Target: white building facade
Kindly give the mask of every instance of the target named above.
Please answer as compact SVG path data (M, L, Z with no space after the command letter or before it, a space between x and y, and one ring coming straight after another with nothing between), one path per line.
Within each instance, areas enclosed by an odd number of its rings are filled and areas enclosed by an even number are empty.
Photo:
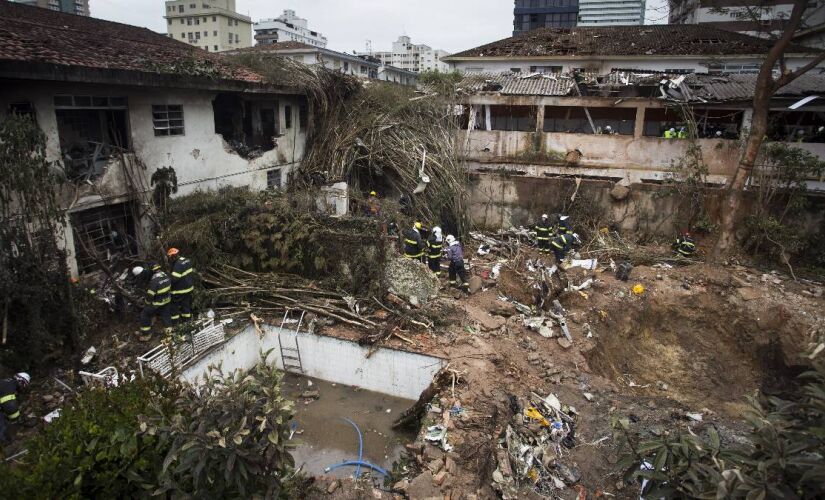
M630 25L643 25L645 17L645 0L579 0L578 26L607 26Z
M217 52L248 47L252 46L252 25L251 18L237 13L235 0L167 0L166 7L167 33L169 37L203 49L209 52Z
M401 36L394 44L391 52L362 52L358 55L370 56L380 60L382 64L418 73L425 71L435 71L446 72L450 70L449 64L442 60L450 54L443 50L435 49L425 44L413 44L409 36Z
M255 38L258 45L266 45L275 43L291 41L302 43L316 47L325 48L327 44L327 38L320 33L309 29L307 20L297 16L295 10L284 10L282 15L273 19L264 19L254 24Z

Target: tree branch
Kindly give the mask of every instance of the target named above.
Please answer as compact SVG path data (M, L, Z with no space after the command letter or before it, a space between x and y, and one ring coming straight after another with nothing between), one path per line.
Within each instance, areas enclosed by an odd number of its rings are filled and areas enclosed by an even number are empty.
M787 85L803 74L814 68L825 60L825 51L823 51L815 58L803 66L793 71L781 75L774 83L774 91L778 90L784 86Z

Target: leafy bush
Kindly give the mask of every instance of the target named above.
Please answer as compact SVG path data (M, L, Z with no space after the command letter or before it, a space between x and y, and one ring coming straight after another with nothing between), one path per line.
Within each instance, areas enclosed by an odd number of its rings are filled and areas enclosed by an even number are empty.
M215 372L200 386L196 387L152 377L122 384L112 389L91 389L81 393L57 420L27 444L29 451L21 465L0 464L0 489L20 498L146 498L150 497L245 498L257 495L273 498L292 493L293 480L284 480L292 473L293 461L287 450L288 423L293 406L280 395L281 376L275 368L261 365L246 374L236 373L226 377Z
M674 497L707 498L744 498L750 500L770 498L783 499L812 499L825 497L825 368L817 366L815 370L801 375L807 382L794 400L785 400L775 397L767 397L762 400L750 398L750 411L745 415L751 429L749 436L752 446L735 449L724 447L715 428L709 428L706 436L691 434L678 434L643 443L634 443L624 427L624 434L628 439L629 450L620 462L620 466L626 470L625 478L629 480L643 478L649 480L641 494L647 498ZM652 466L646 470L639 469L644 461Z

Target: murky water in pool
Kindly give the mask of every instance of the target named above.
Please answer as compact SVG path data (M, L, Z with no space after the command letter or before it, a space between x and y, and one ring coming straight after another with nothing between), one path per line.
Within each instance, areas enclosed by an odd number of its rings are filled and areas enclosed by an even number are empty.
M414 402L352 387L288 374L284 380L282 391L284 395L296 402L294 422L297 431L292 440L299 445L292 453L298 468L304 463L304 473L318 476L325 475L324 468L358 458L358 436L356 430L343 419L348 418L355 422L362 431L364 442L363 460L379 466L389 471L403 450L404 444L413 440L415 436L409 433L397 432L391 428L392 422ZM328 474L345 478L355 473L355 468L347 466L333 470ZM319 391L320 398L305 404L306 399L300 397L303 391Z

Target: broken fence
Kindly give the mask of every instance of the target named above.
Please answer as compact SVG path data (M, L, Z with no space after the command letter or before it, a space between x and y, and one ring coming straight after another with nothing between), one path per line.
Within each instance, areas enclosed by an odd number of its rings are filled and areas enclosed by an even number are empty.
M170 348L169 344L163 343L138 358L141 376L145 375L145 369L151 370L166 378L174 369L179 370L196 358L214 346L223 342L225 338L224 323L216 323L192 334L190 338L175 344Z

